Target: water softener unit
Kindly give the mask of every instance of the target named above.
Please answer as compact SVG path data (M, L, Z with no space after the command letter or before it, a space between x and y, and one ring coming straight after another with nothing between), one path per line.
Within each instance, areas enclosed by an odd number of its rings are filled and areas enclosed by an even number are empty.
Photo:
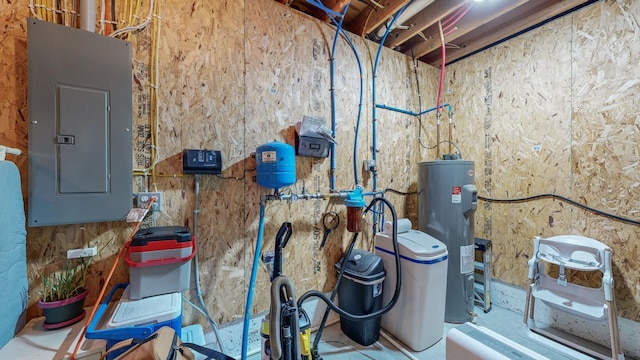
M445 316L445 322L462 323L473 320L474 292L474 213L477 207L477 191L474 185L475 174L473 161L458 160L438 160L420 163L418 175L418 229L443 242L447 247L449 254Z

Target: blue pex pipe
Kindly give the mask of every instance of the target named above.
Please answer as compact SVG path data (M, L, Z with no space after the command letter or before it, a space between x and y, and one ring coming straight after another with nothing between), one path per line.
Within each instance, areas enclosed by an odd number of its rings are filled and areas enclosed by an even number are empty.
M360 83L360 87L359 102L357 120L354 138L353 155L353 162L354 182L357 187L359 184L359 180L357 172L357 151L358 137L361 120L364 91L364 80L362 64L356 48L351 39L341 26L342 20L339 22L334 18L332 18L333 23L337 26L336 33L336 38L339 30L349 45L356 59L359 71ZM334 96L333 75L333 65L334 59L332 55L331 61L332 81L332 112L333 116L331 120L335 120L335 110L333 107ZM334 178L335 174L334 171L331 171L331 190L335 190ZM332 144L332 166L331 170L335 169L335 162L333 157L334 155L335 144ZM332 128L332 130L335 136L335 128ZM335 48L335 38L334 40L334 50ZM347 5L345 9L347 9L349 5Z
M330 65L330 79L331 85L330 89L331 95L331 127L332 135L335 139L336 133L336 115L335 84L335 52L339 35L342 28L343 17L342 15L340 21L338 22L331 50ZM331 143L330 176L330 189L335 190L335 171L336 167L335 154L335 143ZM345 15L350 4L347 4L344 9ZM335 24L335 19L332 18ZM326 13L330 16L332 14Z
M343 16L342 14L335 11L326 7L325 5L320 2L316 0L305 0L309 3L317 7L322 10L329 15L335 17L339 17Z
M419 116L436 110L438 108L436 107L430 108L418 113L408 110L401 109L386 105L382 104L376 104L375 107L378 108L397 112L413 116ZM452 110L452 105L448 104L439 105L441 109L447 107L450 113Z
M258 235L256 243L254 258L250 280L248 291L244 317L241 359L246 360L248 351L248 335L250 324L251 311L253 296L253 291L255 284L259 262L259 256L263 239L264 227L265 209L266 205L262 202L260 206L260 215Z
M377 165L377 157L376 153L377 145L377 133L376 102L376 85L377 71L380 55L387 37L390 31L392 26L400 15L404 12L408 5L408 4L395 14L386 30L384 35L381 40L376 56L373 68L372 83L372 102L374 105L372 111L372 145L372 158ZM373 178L373 191L377 191L377 175L374 171Z

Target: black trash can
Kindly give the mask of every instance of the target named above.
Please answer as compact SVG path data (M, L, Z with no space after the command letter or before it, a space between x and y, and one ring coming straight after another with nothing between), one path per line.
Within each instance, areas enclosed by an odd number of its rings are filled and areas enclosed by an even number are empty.
M383 304L382 290L385 273L383 262L378 255L359 249L354 249L347 262L343 278L338 289L338 293L340 308L354 315L363 315L370 314L381 309ZM341 329L344 334L354 341L365 346L375 343L379 337L381 316L361 321L353 321L340 316ZM335 264L335 269L339 272L342 266L343 258Z

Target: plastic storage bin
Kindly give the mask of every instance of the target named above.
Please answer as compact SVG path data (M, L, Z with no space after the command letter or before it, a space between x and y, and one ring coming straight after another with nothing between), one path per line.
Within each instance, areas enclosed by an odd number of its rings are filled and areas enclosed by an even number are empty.
M196 252L195 243L192 238L188 227L169 226L167 227L153 227L139 230L133 238L126 254L125 260L129 267L129 297L133 300L151 296L187 290L190 284L191 261Z
M340 308L354 315L363 315L370 314L381 309L383 304L382 299L383 282L385 278L385 272L382 260L378 255L359 249L354 249L347 261L343 279L338 290ZM377 341L379 336L381 316L365 320L357 321L349 320L341 316L340 320L342 332L355 342L365 346L369 345ZM342 258L335 265L335 269L339 272L342 266Z
M135 300L129 299L130 289L126 284L116 284L105 299L99 306L93 319L89 325L85 336L89 339L103 339L107 341L106 346L107 350L120 341L132 338L139 339L144 339L163 326L168 326L174 329L179 336L181 335L182 315L182 299L181 294L176 292ZM124 289L120 299L112 312L109 305L116 291ZM113 359L127 349L110 354L107 359ZM109 319L101 319L108 313Z
M402 277L402 285L398 301L392 310L382 316L381 327L400 340L414 351L422 351L438 342L442 338L444 325L446 294L448 258L447 248L443 243L429 235L416 230L411 230L410 221L408 227L398 230L398 244L401 257ZM383 287L384 303L390 301L396 286L396 269L391 227L385 225L385 232L376 234L375 241L375 251L382 259L388 275Z

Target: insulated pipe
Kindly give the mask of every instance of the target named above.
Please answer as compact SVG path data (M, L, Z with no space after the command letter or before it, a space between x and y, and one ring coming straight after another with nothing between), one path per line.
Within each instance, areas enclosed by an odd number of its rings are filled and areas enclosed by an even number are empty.
M245 309L243 331L242 342L241 357L243 360L247 358L248 348L248 340L252 302L253 296L253 289L255 284L259 262L259 255L263 239L265 216L265 209L266 205L264 201L260 205L260 216L258 234L255 251L249 286L247 292L247 300Z
M96 0L80 0L80 29L85 30L91 32L95 32L96 24Z
M413 0L407 7L403 14L394 21L387 25L387 23L379 28L376 34L377 37L380 38L384 36L385 30L388 31L392 30L403 24L425 8L429 5L435 1L433 0Z

